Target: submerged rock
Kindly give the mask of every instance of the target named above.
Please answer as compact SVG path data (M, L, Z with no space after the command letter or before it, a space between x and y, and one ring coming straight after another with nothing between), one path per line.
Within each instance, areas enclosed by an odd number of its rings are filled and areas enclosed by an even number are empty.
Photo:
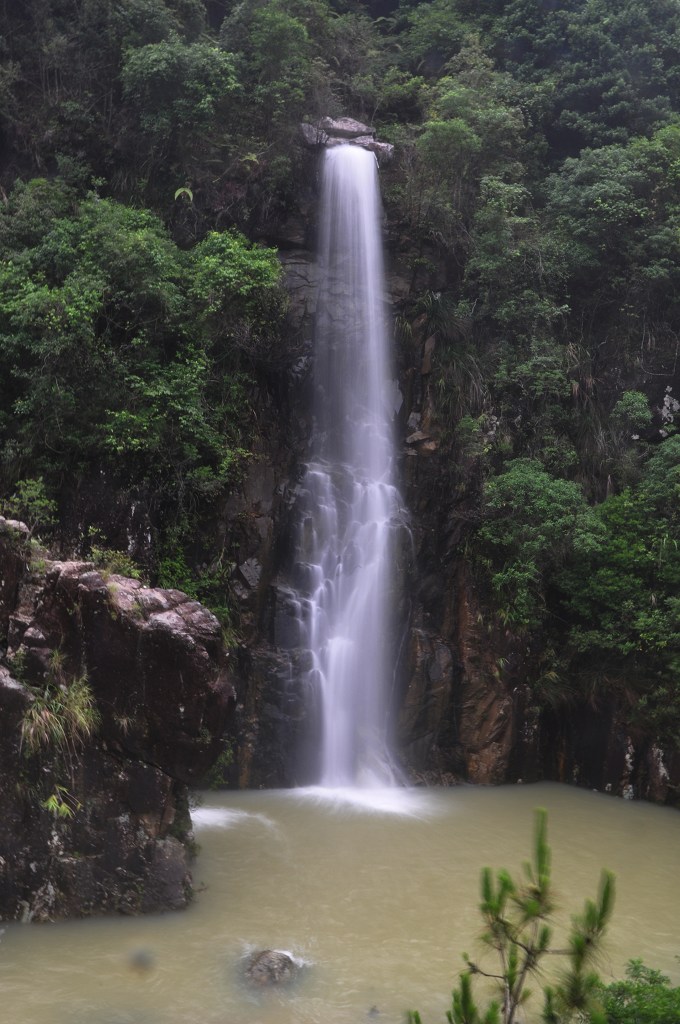
M247 982L256 988L265 988L275 986L283 986L291 983L300 973L301 965L288 952L277 950L261 950L254 953L247 959L244 972Z
M146 974L153 970L155 966L155 956L149 949L139 949L134 951L129 955L128 963L132 970L139 974Z

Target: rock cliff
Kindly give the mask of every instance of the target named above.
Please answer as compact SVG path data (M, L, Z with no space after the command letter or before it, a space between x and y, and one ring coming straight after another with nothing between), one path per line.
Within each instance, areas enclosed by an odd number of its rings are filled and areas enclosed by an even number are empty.
M99 571L89 562L52 561L31 542L25 525L0 519L0 771L3 781L3 815L0 824L0 919L40 920L113 911L130 913L184 907L191 894L191 830L187 785L201 776L216 757L234 702L219 623L210 612L180 592L151 589L137 581Z

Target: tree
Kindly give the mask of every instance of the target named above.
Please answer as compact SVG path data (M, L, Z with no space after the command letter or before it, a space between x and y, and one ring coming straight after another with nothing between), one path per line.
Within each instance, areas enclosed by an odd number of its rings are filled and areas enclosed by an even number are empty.
M486 521L477 534L477 549L491 572L492 585L504 619L518 632L539 625L545 613L546 592L551 574L575 554L586 555L598 549L603 529L578 484L552 477L537 461L517 458L508 464L506 471L488 481L485 487Z
M666 120L678 100L677 49L680 24L677 5L670 0L660 0L653 8L637 0L563 0L559 4L520 0L510 0L493 28L497 49L502 53L509 69L535 86L544 86L551 105L544 123L547 136L558 158L577 153L584 145L600 146L615 142L625 142L630 136L646 133Z
M676 1024L680 1019L680 987L671 987L669 978L657 970L649 968L637 959L629 961L626 970L626 980L614 982L602 990L602 999L608 1024Z
M676 508L680 476L680 438L676 435L661 443L644 467L639 485L610 496L592 511L601 528L597 548L577 553L555 575L555 584L560 596L560 619L569 622L568 633L560 648L570 656L570 674L593 691L603 687L620 695L633 722L645 725L660 743L676 745L680 736L680 701L677 684L680 654L680 525Z
M35 479L18 480L13 495L5 501L0 503L0 508L4 514L23 520L29 526L30 536L37 530L48 530L55 525L58 508L57 503L48 497L42 477Z
M515 102L513 83L494 69L493 61L484 53L478 40L470 37L462 50L446 64L444 75L423 94L429 101L428 117L414 147L413 166L406 171L402 202L413 229L452 255L459 266L463 266L470 241L470 230L485 179L493 175L515 181L523 169L520 160L524 144L525 127L522 115Z
M603 1024L606 1020L601 1006L599 977L593 969L613 907L614 879L610 872L603 870L596 900L586 900L582 913L572 918L565 948L551 948L553 932L551 922L555 904L551 875L551 852L547 840L547 813L540 808L535 815L533 862L524 864L524 881L516 881L504 868L494 874L488 866L482 870L480 911L485 925L480 941L495 955L497 967L487 969L465 955L466 966L452 995L452 1007L447 1013L448 1024L516 1024L520 1007L529 999L528 982L538 976L548 956L561 956L565 965L556 983L543 985L544 1002L542 1016L543 1024L566 1024L573 1020L593 1024ZM480 1009L473 994L472 980L476 977L489 979L498 990L500 999L491 1001L487 1007ZM409 1024L422 1024L419 1014L413 1010L409 1015Z
M220 124L226 129L235 122L239 89L234 69L234 58L210 42L187 43L176 37L127 51L120 76L130 126L127 159L133 158L145 178L163 176L169 194L171 184L199 177L210 160L215 142L213 125Z
M326 5L307 0L292 4L274 0L263 4L260 0L244 0L224 21L220 36L222 45L236 54L248 101L247 116L257 120L257 128L271 141L272 134L281 130L281 124L289 119L302 116L316 76L314 58L319 55L318 32L325 33Z
M285 308L276 253L231 232L211 232L189 252L179 249L155 215L91 194L81 201L58 180L17 186L0 212L0 490L11 491L20 477L43 477L48 491L58 495L67 477L85 479L103 474L118 487L142 488L154 496L154 524L175 522L191 509L210 506L239 474L254 427L253 415L244 395L259 360L281 366L287 356L280 329Z
M0 127L5 145L19 155L32 172L42 171L55 154L67 154L83 161L107 176L128 175L131 167L121 167L120 152L129 160L128 148L119 144L129 128L121 102L120 72L124 55L150 44L177 37L191 41L205 29L205 10L201 0L119 0L115 4L92 0L23 0L22 4L4 3L2 57L9 60L10 74L0 74Z

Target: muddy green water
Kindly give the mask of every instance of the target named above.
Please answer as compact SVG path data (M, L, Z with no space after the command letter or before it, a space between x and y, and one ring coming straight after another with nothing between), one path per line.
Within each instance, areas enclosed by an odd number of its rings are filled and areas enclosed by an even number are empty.
M595 893L601 865L617 873L617 904L601 968L606 978L621 975L627 958L638 955L680 983L680 813L551 784L486 789L468 788L401 792L386 801L387 806L369 807L289 791L206 794L196 816L200 853L193 875L204 886L189 911L140 919L118 918L42 926L6 925L0 939L0 1019L18 1024L342 1024L370 1021L398 1024L409 1006L419 1008L427 1024L442 1021L462 950L475 951L479 870L482 865L519 867L530 851L533 808L547 807L554 873L563 918L578 909L584 896ZM291 991L253 995L239 981L239 965L247 952L260 947L286 948L309 964Z

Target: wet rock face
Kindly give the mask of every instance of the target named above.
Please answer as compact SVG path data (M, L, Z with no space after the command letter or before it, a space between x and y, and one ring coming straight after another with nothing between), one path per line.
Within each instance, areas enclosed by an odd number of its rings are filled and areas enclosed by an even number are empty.
M459 777L463 767L459 753L454 702L456 666L452 645L423 626L414 622L410 631L410 662L407 668L407 686L402 702L399 724L399 744L406 767L414 780L427 782L431 779L438 781L446 777Z
M313 752L309 748L310 733L318 738L320 723L314 721L314 701L302 682L308 666L300 663L300 652L277 645L259 644L240 654L239 675L249 681L238 715L241 735L238 763L239 782L242 788L263 788L290 787L309 784L318 777Z
M31 571L29 544L0 532L0 578L6 582L0 597L0 651L7 646L0 664L0 771L3 781L3 814L0 825L0 919L45 919L110 911L135 912L183 907L191 895L189 844L191 837L186 784L202 775L220 752L220 741L234 702L218 620L207 610L178 591L154 590L121 576L104 577L90 562L48 562L40 573ZM22 722L47 694L56 704L75 679L87 678L98 721L91 737L75 736L67 744L46 740L32 753L22 741Z

